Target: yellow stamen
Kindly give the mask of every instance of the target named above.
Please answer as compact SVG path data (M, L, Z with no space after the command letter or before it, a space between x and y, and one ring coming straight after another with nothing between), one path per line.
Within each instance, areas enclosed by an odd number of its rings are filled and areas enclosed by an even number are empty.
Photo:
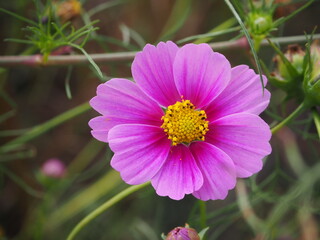
M201 141L205 141L205 135L208 131L208 121L206 121L207 117L205 111L195 109L194 105L188 100L183 100L180 102L176 102L175 104L168 106L167 110L165 114L161 119L164 122L161 126L164 130L168 137L172 141L172 145L175 146L180 143L189 143L196 140Z

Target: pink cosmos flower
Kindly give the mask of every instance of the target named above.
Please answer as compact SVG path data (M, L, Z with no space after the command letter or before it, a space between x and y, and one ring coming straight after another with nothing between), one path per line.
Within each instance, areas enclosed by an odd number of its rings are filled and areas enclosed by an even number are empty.
M235 188L236 178L248 177L262 169L262 158L271 153L270 141L271 134L269 127L258 115L267 107L271 94L265 89L263 94L259 75L244 65L231 68L229 61L221 54L215 52L206 44L188 44L180 48L171 41L155 46L148 44L136 56L132 65L132 73L135 82L124 79L113 79L98 86L96 95L90 102L91 106L102 115L92 119L89 123L94 137L100 141L107 142L114 153L110 166L119 171L125 183L134 185L150 181L159 196L167 196L176 200L182 199L186 194L192 194L201 200L224 199L230 189ZM263 77L265 85L267 80Z

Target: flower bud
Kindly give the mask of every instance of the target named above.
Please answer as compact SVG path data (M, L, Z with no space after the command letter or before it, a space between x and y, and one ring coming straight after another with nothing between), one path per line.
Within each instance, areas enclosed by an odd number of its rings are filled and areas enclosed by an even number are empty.
M303 91L302 86L304 79L304 72L305 74L304 63L305 53L300 46L295 44L296 45L289 45L287 51L281 55L277 55L274 59L275 64L276 62L276 67L275 71L270 74L270 83L277 87L283 89L287 94L287 99L294 98L299 102L302 102L305 96Z
M311 45L310 50L312 66L311 81L314 82L319 81L320 79L320 44L319 40L315 40Z
M308 64L312 65L307 68L308 69L312 70L311 71L307 71L304 83L304 89L307 101L312 106L320 106L320 48L319 41L314 41L311 46L310 49L310 60Z
M300 46L296 44L291 44L293 45L289 45L287 50L284 54L285 58L289 61L295 70L298 75L302 76L303 74L304 69L303 68L303 64L305 53ZM277 69L275 73L275 75L277 75L281 78L285 80L289 80L296 77L297 76L293 76L293 75L288 68L288 67L283 61L279 55L277 55L274 60L275 61L277 65Z
M166 240L200 240L200 238L196 230L192 228L190 228L186 223L186 226L184 227L177 227L173 229L173 230L169 232L166 238Z
M45 176L53 178L62 178L65 174L65 166L63 162L58 159L54 158L48 160L42 165L41 170L42 174Z
M77 0L67 0L63 2L62 2L57 5L57 13L56 11L57 16L61 19L62 22L66 22L80 15L82 10L82 8L81 3Z
M256 36L263 36L267 35L270 30L272 29L273 25L272 15L268 13L253 11L248 14L247 23L251 35Z

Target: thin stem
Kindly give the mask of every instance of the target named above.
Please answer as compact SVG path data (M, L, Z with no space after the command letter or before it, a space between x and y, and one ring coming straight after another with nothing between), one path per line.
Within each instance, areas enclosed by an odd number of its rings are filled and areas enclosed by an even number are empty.
M66 121L83 113L84 113L90 109L90 106L87 102L85 103L65 112L55 117L44 123L34 127L27 132L23 135L14 139L11 141L0 147L0 153L7 152L18 147L19 146L37 137L42 134L59 125Z
M83 55L49 56L47 62L43 62L43 57L40 55L32 55L30 56L0 56L0 67L19 66L30 66L34 67L39 66L54 66L86 64L88 63L88 58ZM135 56L137 52L119 52L117 53L95 54L90 54L93 61L97 63L106 63L118 61L123 61L132 60ZM247 47L248 43L242 39L238 39L240 40L217 42L209 44L215 50L226 50L242 48ZM292 36L288 37L270 38L275 43L280 44L297 43L302 42L306 42L306 36ZM267 46L269 45L268 41L264 40L261 42L261 46ZM320 39L320 34L313 35L313 39Z
M67 240L72 240L79 232L81 230L89 223L95 218L104 212L112 206L129 195L143 188L148 185L149 185L150 182L148 182L143 184L139 185L132 186L126 189L115 196L103 204L88 215L77 224L73 229L67 238Z
M317 130L319 139L320 139L320 116L316 109L313 109L312 111L315 125Z
M261 237L263 237L263 228L264 224L262 220L258 217L257 216L254 211L249 200L244 180L240 179L239 179L236 186L237 202L243 217L248 224L257 236L261 234Z
M297 108L287 117L283 120L277 125L271 129L272 134L274 134L291 121L302 113L306 108L305 104L303 102L302 104L297 107L299 108Z
M206 220L207 219L206 212L206 202L204 201L199 200L200 216L200 221L201 227L202 229L206 227L207 227Z

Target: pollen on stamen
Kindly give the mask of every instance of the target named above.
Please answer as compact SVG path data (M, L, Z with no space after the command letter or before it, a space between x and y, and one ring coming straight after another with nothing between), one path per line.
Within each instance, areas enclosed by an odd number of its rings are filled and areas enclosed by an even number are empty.
M180 103L178 100L175 104L168 106L167 110L164 116L162 116L163 123L160 127L164 129L164 131L172 142L172 145L175 146L181 143L185 143L187 144L193 141L205 141L205 135L208 131L208 125L207 116L204 110L199 110L195 109L194 105L188 100L182 100Z

